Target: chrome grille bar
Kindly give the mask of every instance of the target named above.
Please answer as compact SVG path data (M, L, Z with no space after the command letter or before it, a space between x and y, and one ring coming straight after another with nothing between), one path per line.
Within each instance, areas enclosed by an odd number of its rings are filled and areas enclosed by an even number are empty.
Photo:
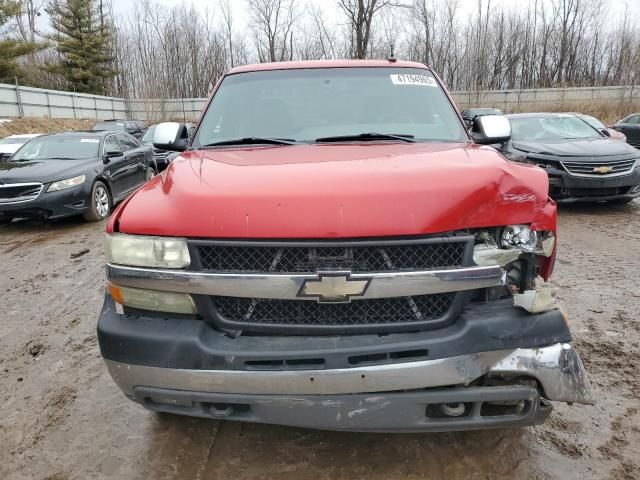
M123 286L204 295L287 300L318 301L314 296L300 295L307 281L318 281L323 273L216 273L134 267L107 264L107 278L114 283ZM496 286L504 284L504 272L500 266L474 266L454 269L438 270L405 271L366 273L337 272L348 276L349 281L369 281L368 286L361 295L353 296L350 300L360 300L424 295L471 290Z
M596 162L572 161L562 161L561 163L564 169L570 174L574 176L585 177L611 177L627 175L633 172L636 164L636 159L625 159L623 160L604 160ZM597 172L596 169L601 167L610 168L610 172Z
M28 202L36 199L42 191L43 187L42 183L33 182L31 183L20 183L0 184L0 204L12 204Z

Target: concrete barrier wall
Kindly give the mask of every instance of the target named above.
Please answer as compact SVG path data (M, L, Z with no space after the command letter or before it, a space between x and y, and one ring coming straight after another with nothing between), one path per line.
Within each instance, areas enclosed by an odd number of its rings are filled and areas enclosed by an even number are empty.
M164 99L145 99L133 100L19 86L7 84L0 84L0 117L31 117L108 119L127 118L152 121L158 121L166 119L182 119L193 120L197 119L206 102L204 98ZM507 112L534 109L543 111L561 105L567 110L596 102L619 102L620 104L640 102L640 87L614 87L563 88L547 89L475 91L463 91L453 92L453 97L460 108L475 106L488 106L500 108Z

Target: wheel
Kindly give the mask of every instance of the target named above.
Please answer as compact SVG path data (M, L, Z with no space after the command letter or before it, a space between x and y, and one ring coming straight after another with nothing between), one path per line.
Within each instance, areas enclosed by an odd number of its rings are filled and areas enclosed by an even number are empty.
M618 199L608 200L606 203L613 205L625 205L633 201L633 198L620 198Z
M156 175L156 173L152 167L148 167L146 171L146 180L144 181L148 181Z
M83 215L86 221L98 221L107 218L111 210L112 202L109 192L105 184L101 180L94 183L92 188L90 200L90 207Z

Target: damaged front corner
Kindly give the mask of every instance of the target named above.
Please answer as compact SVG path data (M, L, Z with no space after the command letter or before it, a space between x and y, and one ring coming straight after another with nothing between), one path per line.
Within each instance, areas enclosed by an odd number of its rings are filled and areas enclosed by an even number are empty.
M514 301L514 306L520 307L531 313L540 313L558 308L556 303L553 289L548 285L543 283L543 284L531 290L526 290L521 293L517 293L513 295Z
M473 256L474 262L479 266L493 266L495 265L504 266L518 259L521 252L516 249L501 249L494 245L488 244L479 244L475 246Z

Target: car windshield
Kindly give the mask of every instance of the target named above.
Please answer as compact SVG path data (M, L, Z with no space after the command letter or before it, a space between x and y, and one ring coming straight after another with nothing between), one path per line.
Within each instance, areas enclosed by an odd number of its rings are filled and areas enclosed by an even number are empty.
M605 129L606 127L601 121L596 118L591 116L584 115L580 117L582 119L594 128L599 129Z
M429 70L413 68L366 68L293 69L251 72L227 76L216 93L200 124L193 146L197 147L237 139L284 139L300 142L315 142L318 138L353 136L364 134L384 134L410 137L416 141L467 142L468 138L452 105L445 93ZM368 136L369 141L391 141L387 138Z
M103 131L107 130L112 131L125 131L125 124L121 122L102 122L95 124L92 128L92 130Z
M98 138L66 137L53 137L47 137L35 138L25 145L12 157L11 161L43 160L50 159L76 160L93 158L98 156L98 149L100 141Z
M27 137L12 137L14 138L8 137L9 138L0 139L0 145L20 145L26 143L26 142L31 139Z
M567 115L567 116L526 117L516 118L510 118L512 133L512 139L518 141L557 140L602 138L598 131L583 121L576 117Z
M156 127L155 125L148 128L145 133L141 138L140 140L145 143L153 143L154 132Z

